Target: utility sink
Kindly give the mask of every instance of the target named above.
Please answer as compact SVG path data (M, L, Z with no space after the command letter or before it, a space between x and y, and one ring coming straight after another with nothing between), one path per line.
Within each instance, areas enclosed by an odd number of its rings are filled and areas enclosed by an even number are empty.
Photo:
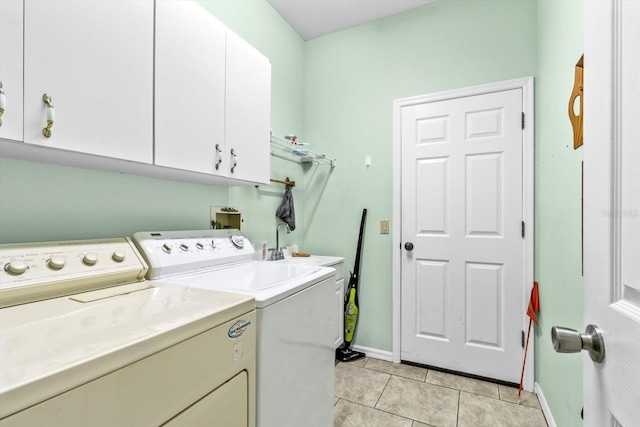
M343 262L345 258L329 256L313 255L307 257L286 257L282 260L276 262L291 264L299 265L318 266L330 266L337 263Z
M336 280L342 280L344 276L344 258L340 257L317 255L312 255L308 257L286 257L282 260L274 261L278 263L285 263L293 265L308 266L321 266L330 267L336 269Z

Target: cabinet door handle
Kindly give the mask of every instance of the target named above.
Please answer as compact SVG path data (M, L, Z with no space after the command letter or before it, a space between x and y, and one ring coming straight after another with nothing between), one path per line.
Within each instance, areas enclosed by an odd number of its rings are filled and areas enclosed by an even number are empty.
M0 126L2 126L2 116L5 110L6 104L6 98L3 90L3 86L1 80L0 82Z
M234 173L234 170L237 165L237 156L234 149L232 147L231 151L232 161L231 173Z
M218 170L220 165L222 161L222 157L221 152L222 154L222 150L219 145L220 144L216 144L215 147L216 152L216 156L220 157L218 159L218 160L215 165L215 169Z
M46 118L47 122L46 126L42 131L43 135L48 139L51 135L51 128L55 120L55 111L51 101L51 97L45 93L42 98L46 106Z

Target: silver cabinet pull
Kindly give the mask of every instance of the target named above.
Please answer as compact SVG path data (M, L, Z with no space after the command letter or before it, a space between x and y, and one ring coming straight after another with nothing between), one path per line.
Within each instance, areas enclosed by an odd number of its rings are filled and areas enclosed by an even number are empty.
M586 327L585 334L581 334L577 331L572 329L556 326L552 327L551 334L552 341L555 351L561 353L576 353L587 349L592 360L597 363L601 363L604 359L605 353L604 339L599 329L594 325L590 324Z
M231 155L232 166L231 169L231 173L234 173L234 171L237 165L238 161L237 156L234 149L232 147L230 151Z
M218 143L215 146L215 151L216 149L215 155L219 157L215 165L215 169L218 170L219 168L219 166L222 161L222 154L221 156L222 151Z

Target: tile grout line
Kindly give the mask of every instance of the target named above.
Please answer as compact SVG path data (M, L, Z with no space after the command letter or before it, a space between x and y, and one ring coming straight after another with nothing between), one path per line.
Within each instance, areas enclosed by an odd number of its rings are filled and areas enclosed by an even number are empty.
M362 407L366 409L370 409L376 411L389 415L411 421L412 423L415 422L420 422L420 421L401 415L377 408L373 407L371 407L360 402L355 402L345 398L340 398L340 400L344 400L355 405L361 406Z
M458 390L458 401L456 417L456 427L457 427L459 423L460 413L461 394L461 392L462 391Z
M382 390L382 391L378 397L378 398L373 406L374 409L378 409L376 407L380 400L390 381L393 376L392 374L389 374L389 378L388 378L386 383Z

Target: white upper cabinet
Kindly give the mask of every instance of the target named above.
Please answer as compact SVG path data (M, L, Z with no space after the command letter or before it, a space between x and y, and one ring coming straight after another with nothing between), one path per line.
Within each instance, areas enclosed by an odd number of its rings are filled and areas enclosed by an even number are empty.
M226 131L225 146L231 156L229 160L229 177L253 182L268 183L270 171L270 119L271 97L271 67L268 59L246 42L232 32L227 32L226 66ZM235 156L231 155L232 149Z
M270 79L270 64L267 58L227 28L194 1L156 0L155 118L155 161L156 165L220 176L243 181L269 183Z
M239 37L193 0L81 0L0 0L0 80L4 94L0 95L0 106L5 105L0 132L2 156L190 181L226 185L269 182L270 156L271 65L266 57Z
M155 164L163 166L215 175L227 175L229 154L225 148L225 46L226 28L209 13L194 1L156 0L155 86Z
M152 133L153 97L153 2L148 0L109 1L95 0L74 1L70 0L43 1L38 0L25 0L24 25L24 141L31 144L151 164L153 147ZM43 132L48 118L53 120L50 138L44 137ZM55 113L48 109L43 99L43 94L49 94Z
M0 118L2 122L0 126L0 138L22 141L23 137L23 10L24 0L0 0L0 82L2 93L0 93L0 106L4 111Z

